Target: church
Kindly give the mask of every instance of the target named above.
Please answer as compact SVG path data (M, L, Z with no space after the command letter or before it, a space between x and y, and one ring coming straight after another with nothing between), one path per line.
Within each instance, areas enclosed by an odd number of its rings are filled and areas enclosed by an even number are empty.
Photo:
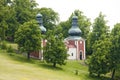
M68 32L69 36L66 38L65 38L64 42L65 40L65 44L67 48L67 54L69 54L69 55L68 59L77 60L82 60L86 59L85 48L85 38L84 40L81 36L81 30L79 29L78 22L78 17L77 16L73 16L72 19L72 26L69 30Z
M85 39L81 37L81 33L82 33L78 25L78 17L77 16L73 16L72 19L71 27L68 32L69 36L66 38L64 40L65 46L66 44L67 54L69 55L68 58L70 60L85 60L86 59L85 46ZM41 14L37 14L36 19L37 17L38 24L40 25L41 33L42 34L44 34L46 32L46 28L43 26L42 15ZM43 59L43 50L40 51L31 53L31 57L40 58L38 59ZM41 46L43 46L41 47L46 46L46 44L47 40L43 39L42 40Z

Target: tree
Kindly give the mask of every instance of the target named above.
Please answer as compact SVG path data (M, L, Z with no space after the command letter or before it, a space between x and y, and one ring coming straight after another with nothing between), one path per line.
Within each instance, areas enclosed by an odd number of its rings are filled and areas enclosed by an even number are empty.
M51 9L52 8L46 8L44 7L42 8L38 9L40 8L36 9L37 14L38 13L41 13L43 17L43 23L44 27L48 30L48 29L52 30L55 26L56 28L56 22L57 24L59 20L58 13Z
M8 29L7 27L6 34L7 40L12 41L14 41L14 37L15 33L19 27L21 25L26 22L30 21L30 20L34 19L35 16L33 15L36 15L34 9L37 5L37 3L33 0L12 0L11 3L11 5L9 7L10 15L11 15L9 19L6 21L8 25Z
M40 50L41 46L41 32L39 26L36 24L37 22L33 20L34 21L31 21L27 22L20 26L18 30L16 31L15 36L15 41L19 46L20 50L24 52L27 52L27 56L28 60L30 57L30 53L36 51Z
M6 34L5 33L7 29L8 25L6 21L9 19L10 14L9 9L8 2L4 0L1 0L0 3L0 38L3 40L5 40L6 36L5 37Z
M0 35L0 36L2 39L3 40L7 39L8 40L14 41L14 36L15 32L22 23L23 25L23 23L28 21L34 18L35 16L33 15L36 15L34 10L36 9L33 9L37 6L37 2L36 4L35 0L1 0L0 3L0 33L3 35Z
M61 33L62 33L64 38L65 38L69 36L68 31L70 29L71 25L70 21L68 19L67 21L61 22L57 25L57 27L61 27L62 29Z
M55 35L54 31L50 30L49 30L46 37L47 37L47 44L44 49L44 54L43 52L44 60L48 63L52 63L54 68L55 66L56 68L56 64L62 65L65 64L65 60L67 59L67 51L64 44L62 34Z
M22 23L32 20L30 19L34 19L35 16L33 15L35 15L34 10L34 9L37 5L38 4L34 1L36 0L14 0L13 3L14 1L13 5L15 9L16 13L15 17L16 15L16 19L19 23L20 24L24 24Z
M14 37L15 31L17 31L19 23L18 21L17 23L16 16L16 12L13 5L15 3L11 1L11 3L10 1L8 8L9 6L9 11L8 9L9 13L8 15L9 17L6 21L6 22L8 26L5 33L6 34L5 37L6 35L6 40L14 42L12 41L14 41Z
M89 37L87 39L87 50L88 54L92 54L93 52L92 47L96 41L100 40L101 35L108 35L109 33L109 26L106 25L106 21L107 22L104 18L106 16L102 15L101 11L99 15L97 18L96 18L92 26L93 30L92 31L89 35Z
M120 23L117 23L112 30L111 35L111 40L112 44L111 49L110 60L111 58L111 64L112 76L112 78L111 76L112 80L114 79L115 73L116 70L119 69L120 59Z
M111 44L112 46L110 39L105 36L107 35L102 35L100 39L101 40L96 41L92 47L93 47L93 53L90 58L89 61L89 69L90 75L95 74L99 75L98 76L99 78L101 74L105 74L109 72L110 70L110 65L111 67L109 59L110 57L109 53L110 55Z

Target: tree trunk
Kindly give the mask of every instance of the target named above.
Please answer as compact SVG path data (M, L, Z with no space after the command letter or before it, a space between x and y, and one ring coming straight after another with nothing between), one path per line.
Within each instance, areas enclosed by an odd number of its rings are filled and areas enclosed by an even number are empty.
M56 67L56 62L54 62L53 65L53 67Z
M111 80L114 80L115 70L114 68L113 70Z
M28 61L30 58L30 53L28 51L27 56Z

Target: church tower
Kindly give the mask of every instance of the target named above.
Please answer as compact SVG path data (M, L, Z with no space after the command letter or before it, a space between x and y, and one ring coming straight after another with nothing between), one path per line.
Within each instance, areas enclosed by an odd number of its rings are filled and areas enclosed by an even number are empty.
M41 41L41 47L42 49L38 51L35 51L30 54L32 56L30 57L37 58L43 60L43 48L46 44L47 40L42 38ZM46 31L46 29L43 25L43 18L42 14L39 14L39 12L36 16L37 23L39 24L39 27L41 31L41 35L45 35Z
M68 32L69 36L65 39L65 43L68 51L67 52L68 56L69 55L68 59L77 60L82 60L86 59L85 48L85 38L84 40L81 36L81 32L82 33L78 25L78 17L77 16L73 16L72 19L72 26L69 30Z

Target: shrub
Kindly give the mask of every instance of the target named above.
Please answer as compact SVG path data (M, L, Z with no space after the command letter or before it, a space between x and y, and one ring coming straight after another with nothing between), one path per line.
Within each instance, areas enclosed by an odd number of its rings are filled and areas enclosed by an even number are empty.
M5 41L4 40L1 44L1 49L7 49L7 45Z

